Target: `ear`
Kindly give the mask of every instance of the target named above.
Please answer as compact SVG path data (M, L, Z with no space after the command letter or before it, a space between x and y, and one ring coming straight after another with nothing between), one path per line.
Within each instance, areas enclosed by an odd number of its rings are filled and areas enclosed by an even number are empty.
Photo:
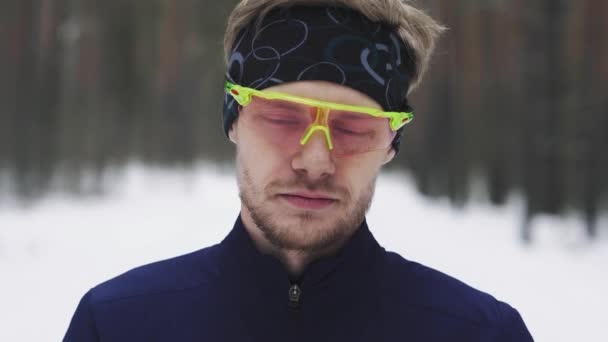
M238 140L237 137L237 133L235 132L237 124L237 120L235 120L232 125L228 133L229 139L236 145Z
M238 116L233 122L230 129L228 133L229 139L235 144L237 144L238 139L237 137L238 135L236 131L238 128ZM242 109L242 106L239 106L238 108L239 116Z
M391 161L395 157L396 153L395 149L391 147L388 151L382 164L383 165L385 165Z

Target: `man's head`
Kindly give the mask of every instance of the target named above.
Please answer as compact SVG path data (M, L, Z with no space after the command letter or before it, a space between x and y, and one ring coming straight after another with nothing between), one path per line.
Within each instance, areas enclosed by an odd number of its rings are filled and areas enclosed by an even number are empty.
M361 223L370 205L379 169L395 156L400 134L387 118L408 111L407 95L419 82L426 68L436 37L442 29L430 18L405 2L397 0L310 1L296 0L243 0L231 14L225 38L228 81L246 87L303 99L301 103L276 105L271 95L270 106L257 97L250 104L239 106L227 93L224 117L226 132L237 147L237 168L243 219L252 221L276 248L309 252L320 252L348 238ZM282 110L288 106L302 106L301 122L311 118L307 128L308 138L276 140L280 134L290 131L283 126L277 131L276 118L263 116L270 112L298 112L294 109ZM348 127L362 128L366 139L353 140L351 133L339 133L336 122L349 121ZM351 115L340 110L326 110L320 105L310 107L307 98L314 104L329 102L355 108ZM290 121L289 125L298 135L303 134ZM357 108L370 115L358 115ZM350 148L350 154L339 154ZM335 134L336 146L331 145Z

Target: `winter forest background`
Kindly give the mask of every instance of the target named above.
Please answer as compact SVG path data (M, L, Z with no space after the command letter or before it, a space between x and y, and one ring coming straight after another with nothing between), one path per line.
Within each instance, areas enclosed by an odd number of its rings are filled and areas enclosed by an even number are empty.
M0 115L0 193L20 196L23 201L34 201L51 189L80 193L103 193L104 170L136 159L152 165L190 165L197 160L231 161L233 150L223 137L220 121L223 76L222 35L227 14L237 1L171 0L131 1L115 0L2 0L0 7ZM601 0L468 0L464 1L432 0L419 2L450 29L443 38L425 82L412 98L418 116L407 131L403 153L391 167L411 170L421 193L434 197L448 196L457 207L468 201L472 176L485 179L492 204L503 204L509 192L516 190L525 194L528 219L538 213L562 214L571 209L583 213L590 236L596 234L598 213L605 206L608 189L608 97L605 92L608 86L608 2ZM99 182L83 182L83 174L93 172ZM531 238L524 224L523 239Z
M128 173L133 163L143 164L145 168L160 168L185 177L202 164L230 169L235 151L221 130L221 108L223 85L222 36L226 19L236 0L0 0L0 260L6 254L9 238L1 234L21 224L7 218L15 206L27 217L49 196L60 194L74 200L106 197L116 188L115 174ZM417 119L408 127L400 155L389 167L392 177L412 179L416 192L432 203L451 203L445 209L465 212L473 199L481 205L505 205L514 193L521 197L521 216L503 229L517 230L518 244L534 249L535 243L534 217L550 217L549 231L575 216L575 225L589 241L601 240L604 266L606 242L599 237L608 232L605 217L608 203L608 0L418 0L419 4L449 28L441 41L424 82L412 97ZM605 283L606 271L593 270L602 276L596 283ZM482 228L471 239L485 237ZM0 261L0 283L6 273ZM571 291L585 291L585 284ZM0 314L0 337L3 324Z

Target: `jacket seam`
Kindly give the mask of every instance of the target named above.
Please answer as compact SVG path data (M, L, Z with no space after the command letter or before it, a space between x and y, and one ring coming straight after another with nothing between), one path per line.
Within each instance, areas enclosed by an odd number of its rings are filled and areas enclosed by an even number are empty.
M131 299L139 297L159 295L177 293L183 292L196 289L202 287L208 283L202 282L195 286L187 287L178 289L168 290L163 290L153 291L142 293L117 297L113 298L101 299L96 304L108 304L119 301Z

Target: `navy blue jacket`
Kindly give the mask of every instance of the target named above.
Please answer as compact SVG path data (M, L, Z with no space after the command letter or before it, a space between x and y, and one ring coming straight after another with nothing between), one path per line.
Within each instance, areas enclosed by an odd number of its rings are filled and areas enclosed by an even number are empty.
M240 341L419 341L423 342L446 341L533 341L517 311L508 305L451 277L387 251L376 242L365 222L336 256L319 260L309 265L299 282L292 284L278 259L258 253L239 216L232 230L221 243L186 255L137 268L93 288L83 297L74 315L64 340L72 342L107 341Z

